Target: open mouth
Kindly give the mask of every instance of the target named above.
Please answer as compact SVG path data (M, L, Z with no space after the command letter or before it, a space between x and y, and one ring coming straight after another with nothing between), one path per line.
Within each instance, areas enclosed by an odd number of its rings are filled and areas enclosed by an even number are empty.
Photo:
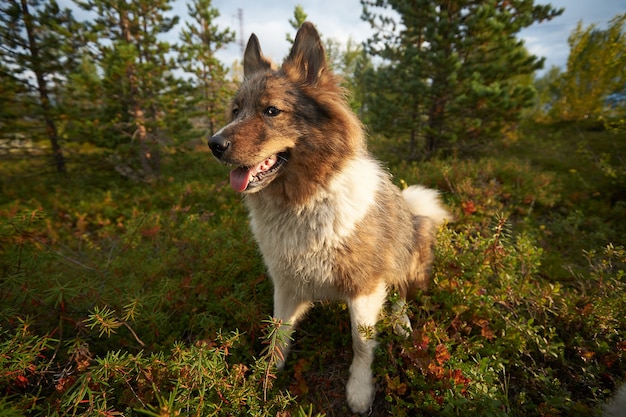
M238 192L250 191L258 187L271 181L288 160L288 152L282 152L271 156L256 165L247 167L241 166L234 169L230 172L230 182L233 189Z

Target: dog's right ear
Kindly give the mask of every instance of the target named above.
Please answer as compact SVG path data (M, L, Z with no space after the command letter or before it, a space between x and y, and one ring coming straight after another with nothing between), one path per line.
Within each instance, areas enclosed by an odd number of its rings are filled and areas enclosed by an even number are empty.
M301 79L310 85L315 85L322 77L327 70L326 55L318 32L313 24L309 22L304 22L301 26L297 33L290 53L282 66L294 68Z
M255 34L252 34L249 39L244 55L244 78L249 78L257 72L271 70L271 62L265 58L262 54L258 39Z

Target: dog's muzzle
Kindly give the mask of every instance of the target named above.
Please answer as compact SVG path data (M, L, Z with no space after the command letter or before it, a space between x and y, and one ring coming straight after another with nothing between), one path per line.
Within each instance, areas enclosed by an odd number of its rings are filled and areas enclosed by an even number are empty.
M211 137L208 142L208 145L211 150L213 154L217 159L221 159L225 153L231 145L231 142L219 133Z

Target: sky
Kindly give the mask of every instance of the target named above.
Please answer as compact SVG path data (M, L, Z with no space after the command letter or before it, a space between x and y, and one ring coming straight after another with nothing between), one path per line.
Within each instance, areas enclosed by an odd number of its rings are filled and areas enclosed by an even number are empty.
M374 33L369 25L361 19L362 7L359 0L290 0L270 1L248 0L213 0L211 5L221 13L215 22L220 29L229 28L237 33L237 41L217 53L218 58L228 66L242 59L240 39L245 46L251 33L258 35L264 55L279 64L289 52L289 43L285 40L288 32L294 38L295 32L288 21L293 18L294 9L297 4L302 6L310 21L314 23L324 38L332 38L344 44L351 38L358 43L362 43ZM536 23L519 33L529 51L537 56L546 58L544 71L553 66L564 68L569 52L567 38L580 20L586 28L589 24L595 24L600 28L605 28L610 20L618 14L626 13L626 0L536 0L535 4L551 4L556 8L565 8L564 13L548 22ZM173 9L171 13L180 16L179 29L188 17L187 0L173 0ZM85 12L76 9L71 0L58 0L62 7L72 7L77 13L77 19L85 18ZM177 42L179 38L177 33L168 33L168 42ZM242 9L243 38L240 33L239 9Z
M302 6L310 21L315 24L324 37L334 38L344 44L350 38L360 43L366 40L373 32L369 25L361 19L362 8L359 0L300 0L290 1L226 0L212 0L213 7L219 10L221 16L215 21L221 29L228 27L237 32L239 42L240 23L238 17L238 8L243 11L243 39L244 45L252 32L259 37L263 53L279 64L288 53L289 45L286 40L286 33L295 34L289 23L293 17L294 9L297 4ZM585 27L593 23L603 29L616 14L626 13L626 0L537 0L535 4L551 4L557 8L565 8L564 14L550 21L534 25L522 31L519 36L525 40L526 46L532 54L546 58L545 66L546 70L553 66L564 68L569 51L567 38L581 19ZM241 60L242 53L238 42L219 52L218 56L226 65L230 65L236 60ZM176 0L174 12L182 17L187 15L185 0Z

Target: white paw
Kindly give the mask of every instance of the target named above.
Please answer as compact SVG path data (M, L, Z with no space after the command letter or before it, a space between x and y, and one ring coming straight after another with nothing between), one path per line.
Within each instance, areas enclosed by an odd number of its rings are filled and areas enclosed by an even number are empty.
M394 332L401 337L408 338L412 332L412 328L410 320L406 314L402 313L400 317L397 318L397 321L394 327Z
M369 413L375 394L375 389L371 373L370 371L368 375L364 376L364 375L351 374L346 387L347 402L352 412L362 414Z

